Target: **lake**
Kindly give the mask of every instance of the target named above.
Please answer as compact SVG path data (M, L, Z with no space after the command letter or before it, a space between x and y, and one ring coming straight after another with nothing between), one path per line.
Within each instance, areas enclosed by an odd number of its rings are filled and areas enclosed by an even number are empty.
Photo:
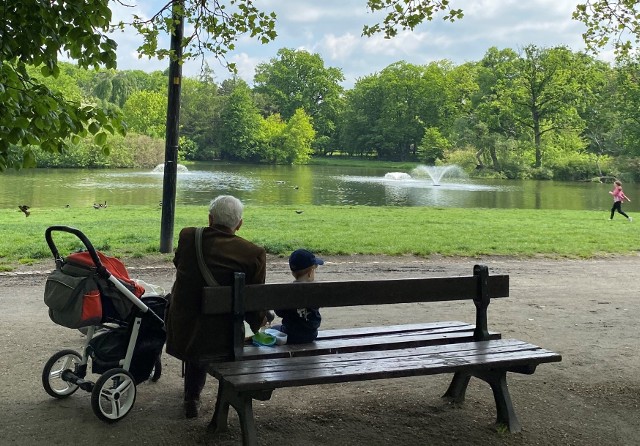
M188 167L188 171L178 174L176 204L207 204L215 195L232 194L249 204L282 205L330 205L411 206L550 209L607 210L611 208L610 184L524 180L482 180L465 178L454 171L447 172L437 186L424 168L411 172L395 172L382 168L373 168L322 166L273 166L219 163L199 163ZM0 208L15 208L20 204L48 208L62 206L87 207L106 202L110 205L157 205L162 199L163 171L141 170L28 169L17 172L0 173ZM624 209L635 211L635 198L640 199L640 184L625 184L625 192L634 202L625 203Z

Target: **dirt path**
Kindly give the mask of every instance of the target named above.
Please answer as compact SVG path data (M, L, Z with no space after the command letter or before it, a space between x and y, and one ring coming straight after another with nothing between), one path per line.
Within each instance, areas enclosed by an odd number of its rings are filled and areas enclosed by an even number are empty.
M325 445L395 444L405 445L640 445L639 311L640 281L640 257L623 257L583 261L538 259L522 260L503 258L467 259L357 256L325 258L328 262L318 270L318 280L332 280L469 275L475 262L487 264L491 273L511 275L511 297L494 301L489 308L489 327L511 337L523 339L563 354L562 363L541 365L534 375L509 375L510 392L524 432L514 435L496 433L492 428L496 412L488 385L473 379L463 407L448 406L439 399L449 383L446 376L425 377L276 390L271 401L255 404L260 444L298 445L302 444ZM229 433L212 438L205 429L213 410L215 384L213 380L207 385L201 418L187 421L182 416L180 362L163 354L164 373L158 382L140 384L133 412L113 426L102 423L92 413L89 394L80 390L67 400L55 401L47 395L40 384L42 369L49 356L63 348L79 348L83 340L79 332L55 325L49 320L42 299L45 276L36 270L47 271L53 266L48 264L29 268L29 274L0 274L0 334L3 365L0 369L0 444L20 445L56 445L102 443L113 445L141 444L156 445L240 445L239 425L232 410ZM436 304L323 310L323 328L448 320L474 321L473 305L465 303ZM169 289L174 271L165 265L146 268L131 261L126 264L133 276ZM287 266L283 259L269 258L268 282L289 281Z

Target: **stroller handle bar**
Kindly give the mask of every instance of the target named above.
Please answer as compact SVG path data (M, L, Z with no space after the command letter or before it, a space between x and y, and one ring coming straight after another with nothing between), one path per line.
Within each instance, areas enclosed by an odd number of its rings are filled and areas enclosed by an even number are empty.
M67 226L59 225L57 226L51 226L46 229L45 236L46 241L53 255L56 262L60 262L63 260L53 240L52 234L54 231L70 233L78 237L84 245L91 257L96 267L97 273L103 278L108 280L111 274L102 264L97 254L95 249L89 239L78 229Z

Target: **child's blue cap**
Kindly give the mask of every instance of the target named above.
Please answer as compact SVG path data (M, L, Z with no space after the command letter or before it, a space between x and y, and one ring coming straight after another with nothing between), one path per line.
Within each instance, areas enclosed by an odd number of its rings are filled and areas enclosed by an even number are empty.
M324 263L323 259L318 258L311 252L307 250L303 249L298 249L291 254L289 258L289 265L292 272L300 271L308 268L314 265L323 265Z

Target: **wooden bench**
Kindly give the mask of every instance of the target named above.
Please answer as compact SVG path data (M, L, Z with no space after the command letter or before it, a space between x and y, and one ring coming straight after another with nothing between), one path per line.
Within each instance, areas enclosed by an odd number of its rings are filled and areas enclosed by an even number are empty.
M489 276L487 266L475 265L472 276L378 280L244 285L244 274L236 273L234 286L204 288L202 310L206 314L228 314L234 319L234 361L210 363L208 372L219 380L215 411L209 427L214 432L226 431L229 407L234 407L239 416L244 446L257 445L257 435L252 406L252 400L267 401L276 388L394 378L447 373L453 373L453 378L443 397L455 402L463 402L470 377L476 377L488 383L493 391L497 413L496 423L514 432L521 430L510 397L506 380L507 372L530 374L542 363L562 361L560 355L525 342L513 339L502 339L499 333L488 331L487 310L491 298L509 297L509 277L505 275ZM471 300L475 303L475 325L462 322L444 322L330 330L322 330L314 343L255 348L244 344L243 330L244 311L310 307L336 307L446 301Z

